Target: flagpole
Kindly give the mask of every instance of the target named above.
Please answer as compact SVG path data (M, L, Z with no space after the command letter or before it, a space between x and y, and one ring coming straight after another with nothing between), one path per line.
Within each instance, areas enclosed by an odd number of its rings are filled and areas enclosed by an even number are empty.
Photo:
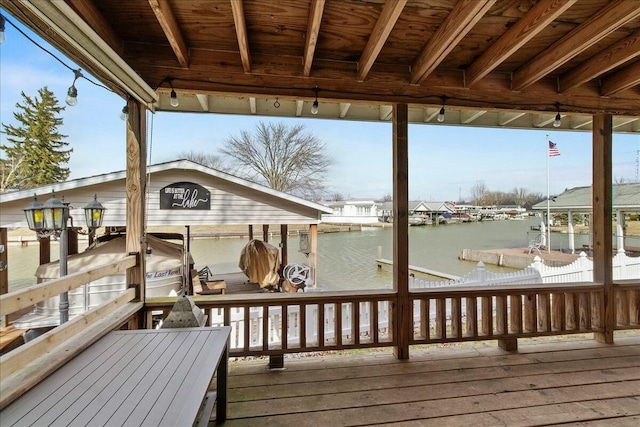
M546 148L547 180L547 240L547 251L549 254L551 250L550 247L551 226L550 213L550 185L549 160L550 156L549 149L549 136L547 133L546 138Z

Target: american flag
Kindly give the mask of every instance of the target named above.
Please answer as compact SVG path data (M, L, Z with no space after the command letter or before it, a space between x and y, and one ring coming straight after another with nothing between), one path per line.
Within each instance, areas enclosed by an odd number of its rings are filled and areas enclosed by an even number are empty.
M550 141L549 142L548 153L549 157L560 156L560 153L558 149L556 144Z

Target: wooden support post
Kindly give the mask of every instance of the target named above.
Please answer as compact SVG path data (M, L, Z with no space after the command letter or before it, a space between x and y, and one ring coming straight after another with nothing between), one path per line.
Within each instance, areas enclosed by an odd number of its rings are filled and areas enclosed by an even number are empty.
M513 352L517 351L518 347L517 338L513 337L508 338L498 339L498 344L500 348L506 351Z
M283 267L288 264L288 228L287 224L282 224L281 227L281 249L282 257L281 266Z
M145 298L145 274L146 270L144 252L144 232L146 173L147 148L146 143L146 118L144 106L135 100L128 100L129 114L126 133L126 222L126 253L140 253L138 266L128 269L126 275L127 287L135 287L139 288L138 294L143 302Z
M39 244L39 265L47 264L51 261L50 248L50 237L43 237L38 240Z
M249 240L253 240L254 238L253 229L253 225L248 225L248 228Z
M612 235L613 229L612 225L613 215L612 204L613 200L612 187L612 116L608 114L598 114L593 116L593 128L592 157L593 173L592 205L593 215L592 219L593 241L594 282L604 283L604 305L604 313L602 317L604 326L604 332L595 334L595 339L604 343L612 344L615 324L615 302L613 286L613 250Z
M269 369L284 369L284 355L282 354L278 354L276 355L270 355L269 358Z
M8 231L6 227L1 227L0 230L0 294L4 294L8 293Z
M402 360L409 359L409 344L413 328L410 313L409 283L408 223L408 104L395 104L393 112L393 127L392 131L393 145L393 224L393 283L394 289L397 293L397 303L392 311L391 319L397 345L393 348L395 357Z
M264 224L263 227L263 242L267 243L269 239L269 226L268 224Z
M308 258L311 269L312 278L313 282L313 288L317 287L318 280L317 275L317 248L318 232L318 228L317 224L310 224L309 229L309 254Z

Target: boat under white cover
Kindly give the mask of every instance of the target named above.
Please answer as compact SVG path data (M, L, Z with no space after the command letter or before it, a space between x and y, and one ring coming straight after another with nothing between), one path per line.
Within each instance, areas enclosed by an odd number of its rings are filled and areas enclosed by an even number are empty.
M147 252L145 256L146 264L146 297L157 297L175 295L182 290L183 277L184 253L182 245L163 240L152 235L147 235ZM69 319L101 304L116 296L126 288L125 273L98 279L68 292L69 306ZM118 259L125 253L125 236L118 236L108 241L96 244L81 253L68 256L68 275L81 270L87 270ZM34 310L14 322L15 328L24 329L51 327L59 325L59 296L41 302L34 306ZM38 267L36 274L39 283L59 277L59 262L55 261Z

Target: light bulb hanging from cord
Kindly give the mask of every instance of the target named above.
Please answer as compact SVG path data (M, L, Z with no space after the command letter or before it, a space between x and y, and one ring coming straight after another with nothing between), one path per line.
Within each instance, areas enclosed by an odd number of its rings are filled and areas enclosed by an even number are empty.
M81 70L77 69L78 70L73 70L74 74L74 79L72 85L68 88L67 96L65 101L67 105L71 106L75 106L77 103L77 96L78 94L76 86L75 88L75 83L79 78L83 77Z
M120 119L127 122L129 114L129 110L127 105L125 105L122 109L120 115Z
M3 15L1 13L0 16L0 45L4 43L5 39L5 19Z
M174 89L172 85L172 80L174 79L167 79L169 84L171 88L170 97L170 105L175 108L179 106L179 102L177 96L177 94Z
M556 103L557 113L556 115L553 123L553 127L558 128L561 126L561 120L560 107L560 103Z
M315 93L315 100L312 105L311 110L310 109L311 114L316 115L318 114L319 107L318 96L318 88L317 85L314 89Z
M445 108L446 96L443 96L441 97L442 101L442 106L439 112L437 119L437 121L441 123L444 122L445 118Z

